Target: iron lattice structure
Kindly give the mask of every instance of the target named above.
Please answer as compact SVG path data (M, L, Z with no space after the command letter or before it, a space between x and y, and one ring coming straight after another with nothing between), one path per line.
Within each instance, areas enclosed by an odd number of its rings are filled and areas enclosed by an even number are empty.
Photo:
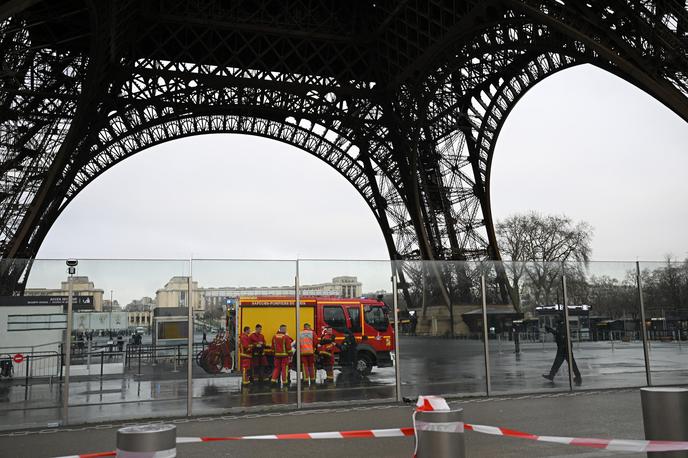
M357 189L377 218L392 259L499 259L490 204L490 168L499 131L513 106L535 84L559 70L585 63L596 65L639 87L688 121L688 11L683 0L475 0L253 0L5 0L0 7L0 253L5 262L0 280L5 293L21 293L32 259L57 216L86 185L116 163L150 146L181 137L211 132L245 133L267 137L296 146L330 164Z

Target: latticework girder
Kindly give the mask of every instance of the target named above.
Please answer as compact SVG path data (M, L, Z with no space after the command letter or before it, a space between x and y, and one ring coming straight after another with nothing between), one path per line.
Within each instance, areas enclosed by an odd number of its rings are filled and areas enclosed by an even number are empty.
M508 114L523 94L544 78L567 67L587 62L607 70L644 90L688 121L688 9L680 0L616 0L582 2L558 0L384 0L352 2L333 0L159 0L148 2L133 0L14 0L0 7L0 257L33 259L52 224L77 193L114 164L150 146L186 136L217 132L259 135L294 145L328 163L353 185L372 210L383 232L392 259L499 259L490 206L490 170L497 138ZM29 263L3 263L0 293L22 291Z

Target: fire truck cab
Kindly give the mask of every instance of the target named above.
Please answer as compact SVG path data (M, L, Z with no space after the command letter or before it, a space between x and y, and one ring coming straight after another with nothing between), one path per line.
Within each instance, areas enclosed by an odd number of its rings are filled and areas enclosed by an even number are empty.
M352 332L357 342L357 369L364 375L370 374L374 366L383 367L392 366L392 353L394 349L394 332L389 320L387 306L382 302L372 299L320 297L300 297L300 326L296 327L295 300L293 296L278 297L274 296L255 296L251 297L240 297L238 301L238 329L248 326L253 330L256 324L261 324L268 346L281 323L286 324L288 334L295 338L305 323L310 323L318 338L325 327L331 327L337 343L341 344L348 329Z

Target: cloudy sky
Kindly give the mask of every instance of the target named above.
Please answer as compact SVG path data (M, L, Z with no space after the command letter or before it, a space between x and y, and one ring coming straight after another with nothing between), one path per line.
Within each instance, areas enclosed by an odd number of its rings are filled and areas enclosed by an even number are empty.
M331 259L387 259L382 233L360 195L329 166L307 153L276 141L240 135L207 135L175 141L151 148L115 166L88 186L61 215L40 249L39 258L182 258L281 259L308 258ZM594 227L593 260L660 260L669 254L681 258L688 256L688 206L684 203L688 192L688 124L653 99L617 78L593 67L586 66L562 71L534 87L514 109L501 133L493 165L492 208L497 219L528 210L568 215L577 220L585 220ZM169 273L185 274L186 264L167 263L159 278L169 277ZM343 269L332 268L312 277L319 282ZM278 277L289 284L293 270L280 268Z

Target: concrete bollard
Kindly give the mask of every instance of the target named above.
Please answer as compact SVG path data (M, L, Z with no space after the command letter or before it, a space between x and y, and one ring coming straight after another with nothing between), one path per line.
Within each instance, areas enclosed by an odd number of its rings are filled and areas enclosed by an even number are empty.
M145 425L125 427L118 430L117 435L117 443L116 458L174 458L177 456L176 451L176 429L175 425L154 424L156 425Z
M663 440L688 441L688 389L673 387L650 387L641 389L641 399L645 436L646 440ZM648 457L655 458L688 458L688 451L678 451L676 452L662 452L648 453Z
M434 396L420 396L413 419L416 437L416 445L415 458L465 458L464 426L463 419L463 409L451 410L443 398Z

